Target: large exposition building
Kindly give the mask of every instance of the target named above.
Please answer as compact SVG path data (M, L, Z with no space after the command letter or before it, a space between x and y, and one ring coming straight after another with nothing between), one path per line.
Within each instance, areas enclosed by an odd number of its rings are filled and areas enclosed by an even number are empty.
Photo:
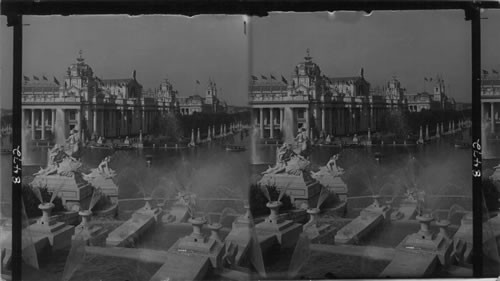
M482 119L485 128L489 128L488 133L494 133L498 131L496 128L500 125L499 111L500 113L500 79L497 74L496 77L490 76L486 76L482 79L481 88Z
M250 103L253 109L255 124L259 129L261 138L276 138L283 137L289 143L299 128L306 128L313 137L322 132L333 135L349 135L361 132L366 132L369 128L373 131L381 126L383 114L388 109L405 109L405 100L399 96L387 95L370 95L370 84L365 79L362 68L359 76L345 77L329 77L324 75L308 53L304 61L298 64L293 71L290 82L283 77L277 80L275 76L267 77L263 76L259 77L252 76L252 81L249 87L249 95Z
M414 112L419 112L423 110L451 110L455 109L455 100L452 98L448 98L446 94L445 85L444 81L442 77L438 75L434 80L435 80L432 94L425 91L420 93L414 94L407 94L405 95L407 99L409 111ZM433 81L430 77L429 82Z
M34 140L49 140L61 143L69 134L70 130L76 129L80 132L82 139L89 139L92 135L110 138L134 135L151 132L156 117L169 112L178 112L184 109L179 104L188 106L190 102L179 102L177 92L167 80L161 83L160 88L153 91L143 91L143 86L137 81L135 70L131 78L119 79L101 79L95 76L91 67L87 65L81 53L76 62L69 66L63 81L59 82L55 77L52 82L44 76L31 78L24 76L24 80L22 92L22 117L24 137ZM215 111L220 110L220 103L210 87L203 102L211 108L205 108L201 111ZM187 115L194 111L182 111Z

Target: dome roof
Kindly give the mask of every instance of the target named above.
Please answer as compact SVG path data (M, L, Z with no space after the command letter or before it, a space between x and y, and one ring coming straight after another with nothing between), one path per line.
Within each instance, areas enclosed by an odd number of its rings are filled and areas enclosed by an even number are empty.
M82 56L82 51L79 52L79 57L77 58L77 62L72 64L68 68L67 73L68 75L77 76L92 77L93 75L93 71L91 67L87 64L86 65L85 60Z
M303 75L310 76L317 76L321 75L321 71L318 65L312 61L312 57L310 56L309 49L307 49L307 53L305 57L304 56L304 61L296 65L295 71L294 75L298 75L303 76Z

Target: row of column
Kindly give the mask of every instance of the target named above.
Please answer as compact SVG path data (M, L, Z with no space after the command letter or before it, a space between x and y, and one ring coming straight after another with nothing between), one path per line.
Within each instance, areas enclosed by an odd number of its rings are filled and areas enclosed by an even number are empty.
M313 107L312 114L310 108L291 108L294 110L304 110L305 127L312 133L310 117L315 116L317 130L333 134L351 134L357 131L371 129L376 130L380 121L380 110L372 107L366 112L361 108L357 107L354 111L352 107ZM259 125L260 136L263 138L265 135L265 125L269 124L270 131L269 135L270 139L275 137L275 116L276 110L279 110L279 118L280 130L283 130L284 116L284 108L258 108L259 116L255 123ZM294 121L297 117L298 113L294 111ZM269 122L265 121L269 118Z
M485 122L487 119L488 121L488 111L489 111L490 131L491 133L495 133L495 120L499 120L498 112L495 112L495 102L490 102L489 109L487 103L483 103L483 107L482 110Z
M40 111L40 118L37 120L40 120L41 130L41 140L45 140L46 134L46 125L48 125L48 120L45 115L46 111L49 111L49 110L45 109L23 109L22 112L22 119L23 125L26 125L26 115L25 117L26 112L24 111L30 111L31 135L32 140L35 140L37 122L36 117L36 111ZM51 131L53 131L55 125L56 113L55 109L50 109L50 124Z
M152 128L153 122L156 112L145 110L138 112L131 109L123 109L119 110L113 109L94 109L92 112L92 120L93 122L92 131L101 136L112 137L124 136L141 132L145 133L149 133ZM134 120L140 120L135 124Z
M284 108L259 108L259 114L260 136L263 137L264 135L264 123L268 123L263 121L265 120L264 116L264 109L267 109L269 112L269 120L270 134L270 138L274 138L275 120L274 116L274 112L275 110L279 110L279 119L280 131L282 128L283 124L284 112Z

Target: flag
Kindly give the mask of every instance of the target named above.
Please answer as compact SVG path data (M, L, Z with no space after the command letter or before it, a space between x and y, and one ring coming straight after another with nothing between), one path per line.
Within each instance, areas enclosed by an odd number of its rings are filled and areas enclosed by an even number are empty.
M276 79L271 73L270 76L272 80L276 80Z
M267 80L267 77L263 75L261 75L261 77L262 79Z
M40 79L36 76L33 76L34 80L38 80Z
M488 71L484 70L482 70L484 75L488 75Z
M198 80L196 80L196 84L198 84L199 86L200 82L199 80Z
M432 81L434 79L430 78L429 77L429 81Z
M499 74L499 72L494 69L492 69L492 73Z
M251 79L255 81L258 80L258 77L257 77L253 75L251 77L253 78Z
M55 84L60 85L59 81L54 77L54 83L57 83Z
M425 77L424 80L427 81L428 81L428 78Z
M282 76L281 75L282 81L286 84L288 84L288 81Z
M30 81L30 78L26 76L24 76L24 80L29 81Z
M48 79L44 76L42 76L42 79L48 81Z

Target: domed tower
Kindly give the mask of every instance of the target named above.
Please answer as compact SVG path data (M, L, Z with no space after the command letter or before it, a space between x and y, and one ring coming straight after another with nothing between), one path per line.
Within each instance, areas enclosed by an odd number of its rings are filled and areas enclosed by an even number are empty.
M438 75L436 78L436 84L434 88L433 99L435 102L439 102L441 105L441 107L445 106L443 105L445 98L445 86L444 81L441 76Z
M305 57L303 62L299 63L296 67L292 75L292 84L296 94L307 94L311 96L316 99L317 98L316 93L319 92L316 88L320 85L321 77L321 71L318 65L312 61L312 57L310 55L309 49L307 49L307 53Z
M386 95L390 97L392 99L403 99L404 91L404 90L401 86L401 84L399 80L394 76L387 84Z
M211 106L212 110L212 111L216 111L217 101L217 90L216 83L210 79L209 78L209 83L206 91L205 102L206 104Z
M84 59L82 56L82 52L80 49L79 56L77 62L70 65L67 70L66 75L64 78L64 85L60 86L64 89L61 92L62 95L67 96L78 96L83 97L87 100L93 98L96 92L96 84L92 68L86 64Z

